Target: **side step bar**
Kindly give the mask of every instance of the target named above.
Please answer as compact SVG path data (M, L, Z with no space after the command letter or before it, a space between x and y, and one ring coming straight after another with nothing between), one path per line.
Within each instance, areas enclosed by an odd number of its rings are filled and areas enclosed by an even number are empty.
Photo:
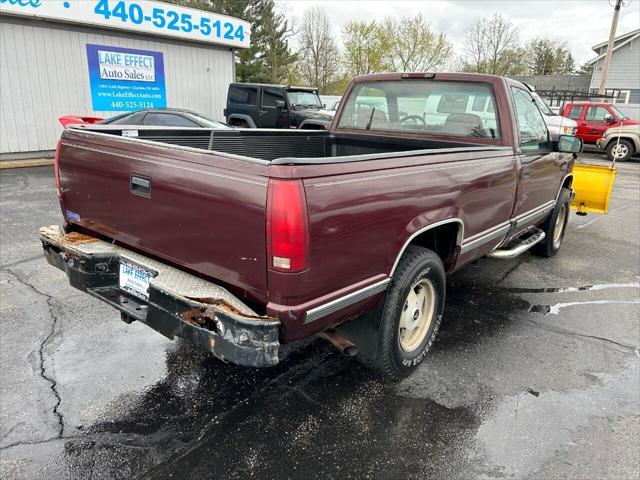
M545 232L535 227L530 233L533 233L525 239L518 239L515 243L511 243L509 249L501 249L495 250L487 255L487 257L505 260L509 260L514 258L525 252L538 243L545 239Z

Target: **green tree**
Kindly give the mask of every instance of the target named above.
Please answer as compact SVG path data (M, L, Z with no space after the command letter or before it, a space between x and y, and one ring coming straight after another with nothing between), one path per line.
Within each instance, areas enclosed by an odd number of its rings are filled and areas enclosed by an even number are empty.
M412 17L405 17L398 19L388 16L384 21L383 30L387 45L385 59L392 70L404 72L417 71L432 71L442 67L445 62L451 58L453 51L452 43L447 40L445 34L432 31L431 26L420 13Z
M287 80L291 72L287 67L295 63L297 56L290 51L288 41L293 33L283 13L276 12L273 0L261 0L256 7L256 18L260 19L256 24L255 32L253 40L258 51L257 56L260 68L259 80L269 83L279 83Z
M581 65L579 69L577 69L575 73L579 75L586 75L591 76L593 72L594 68L594 64L586 63L585 63Z
M286 20L284 14L277 12L273 0L166 0L171 3L198 9L206 10L243 19L251 23L251 44L249 48L235 50L236 68L236 79L243 82L270 82L277 83L288 77L289 67L297 58L289 51L288 40L292 33L290 26Z
M535 75L571 74L575 68L575 62L565 43L561 43L550 39L536 38L527 43L527 57L529 61L529 74Z
M374 21L369 22L365 21L351 21L343 28L344 62L346 72L350 77L366 74L391 70L388 60L390 56L389 51L390 45L383 26Z

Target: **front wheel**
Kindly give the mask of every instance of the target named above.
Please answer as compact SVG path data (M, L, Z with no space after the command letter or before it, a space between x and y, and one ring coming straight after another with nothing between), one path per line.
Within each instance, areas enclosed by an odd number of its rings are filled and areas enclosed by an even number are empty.
M544 222L540 228L545 232L545 239L533 247L532 252L544 257L549 257L553 256L559 251L563 241L569 216L571 196L571 191L566 188L562 188L555 207Z
M385 301L379 331L375 362L377 369L387 377L396 378L406 377L414 371L423 360L434 342L440 326L445 300L446 289L445 272L441 259L433 251L417 246L409 246L403 256L390 284Z
M619 142L612 140L606 150L609 160L614 161L620 161L620 162L629 160L633 156L634 152L634 145L629 141L624 139L620 139Z

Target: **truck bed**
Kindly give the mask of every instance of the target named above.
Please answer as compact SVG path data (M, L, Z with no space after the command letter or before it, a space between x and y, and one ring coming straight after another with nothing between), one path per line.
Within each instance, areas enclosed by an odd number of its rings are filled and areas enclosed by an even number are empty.
M270 294L266 231L268 186L272 178L301 179L306 185L364 175L397 176L399 169L469 160L477 163L484 158L503 157L505 172L510 176L512 149L506 147L361 135L334 134L326 132L177 129L137 129L135 138L120 128L67 128L60 141L58 168L63 212L70 229L105 239L222 285L261 315L267 312L275 297ZM322 218L322 204L330 199L315 198L320 191L316 186L308 194L311 235L319 235L323 240L313 240L311 258L336 239L322 228L317 232L315 221ZM278 303L307 301L292 290L291 298L276 298ZM315 267L314 274L319 278L331 278L331 271ZM494 187L505 195L513 187L503 182ZM471 177L458 168L456 177L467 184ZM398 191L398 186L388 182L381 190L381 196L388 189ZM511 209L512 199L509 194L503 199L507 210ZM395 245L384 245L386 256ZM332 282L325 282L326 290L332 288ZM392 210L384 215L398 215ZM470 219L471 227L478 221Z
M461 150L495 149L497 147L476 142L472 139L465 139L459 142L443 141L421 138L413 139L308 130L246 129L223 130L217 129L162 127L140 127L124 129L120 126L104 126L88 125L77 128L86 131L130 138L132 134L139 140L166 144L205 151L225 153L260 162L277 163L309 163L300 159L312 159L316 162L331 161L341 157L398 153L433 150L452 149ZM360 157L353 159L340 158L336 161L360 160L369 159Z

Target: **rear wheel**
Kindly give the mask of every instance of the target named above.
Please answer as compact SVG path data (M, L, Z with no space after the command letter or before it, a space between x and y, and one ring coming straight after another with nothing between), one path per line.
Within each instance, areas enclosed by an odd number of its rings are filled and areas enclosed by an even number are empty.
M389 287L385 301L379 331L375 362L377 369L387 377L396 378L406 377L414 371L423 360L434 342L440 325L445 299L446 288L444 267L440 258L432 251L418 246L409 246L403 256Z
M616 161L626 161L630 159L634 154L634 145L629 141L624 139L620 139L620 141L612 140L607 149L607 156L612 162L615 158Z
M540 228L545 232L545 239L533 247L532 252L545 257L549 257L553 256L559 251L563 241L569 216L571 194L570 189L562 188L555 207L544 222Z

